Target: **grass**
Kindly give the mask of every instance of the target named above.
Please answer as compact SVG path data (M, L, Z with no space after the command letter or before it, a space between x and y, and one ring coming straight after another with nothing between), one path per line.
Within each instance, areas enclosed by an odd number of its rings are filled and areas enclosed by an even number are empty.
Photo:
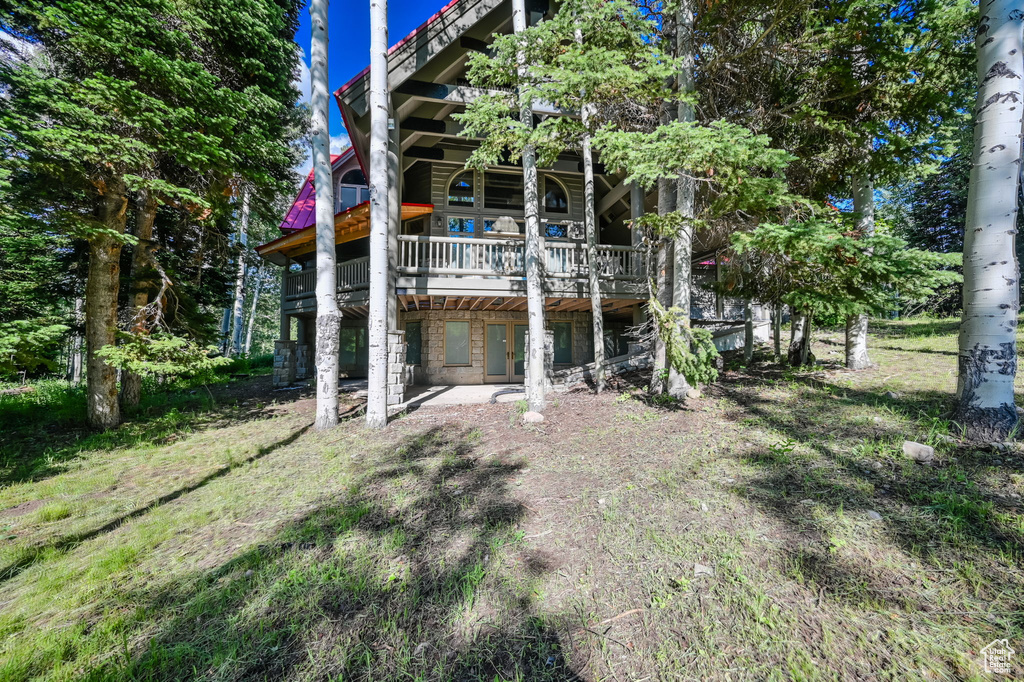
M947 439L956 330L941 320L874 324L873 369L854 374L838 368L838 335L825 333L815 351L826 364L798 373L763 362L726 373L700 400L661 406L632 397L631 391L561 395L541 425L521 426L516 403L413 411L378 435L348 421L329 433L314 433L309 393L271 393L262 377L215 388L216 404L189 386L154 396L132 421L111 434L88 434L77 425L75 396L49 387L0 405L4 457L0 495L0 680L344 679L371 680L909 679L985 679L978 653L993 638L1024 644L1024 512L1024 459L1020 451L994 452ZM939 463L928 468L908 461L899 450L904 438L935 444Z

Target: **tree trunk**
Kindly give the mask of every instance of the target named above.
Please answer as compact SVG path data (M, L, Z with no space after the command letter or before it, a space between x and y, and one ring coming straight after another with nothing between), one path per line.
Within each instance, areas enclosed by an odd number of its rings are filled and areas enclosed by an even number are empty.
M813 318L812 314L808 312L805 316L804 321L804 327L801 341L800 352L800 366L806 366L812 365L814 356L811 352L811 346Z
M263 282L262 276L263 274L261 266L257 265L253 277L254 283L249 317L245 336L244 347L244 352L247 356L250 354L254 329L256 324L258 303Z
M116 342L117 308L117 297L120 269L119 261L122 244L119 237L125 232L127 203L123 182L118 179L109 181L99 201L99 219L105 230L89 239L89 267L86 286L85 307L85 319L87 354L87 421L91 427L104 430L118 426L121 419L117 395L117 371L98 355L99 350Z
M982 0L979 26L976 37L979 86L975 119L973 164L970 178L964 244L963 314L959 339L957 402L954 420L964 428L967 438L977 441L1002 441L1016 429L1018 419L1014 403L1014 383L1017 365L1016 334L1019 305L1019 266L1014 252L1020 176L1022 119L1024 98L1024 8L1019 0Z
M387 422L388 328L388 304L389 256L388 252L389 220L389 147L388 120L389 114L388 77L388 51L387 0L370 0L371 31L370 106L370 186L371 208L370 257L370 289L368 331L368 396L366 423L369 428L383 428Z
M523 149L522 158L524 180L525 254L528 322L527 397L530 411L541 412L546 406L545 389L545 335L546 329L543 291L542 286L542 264L543 246L539 222L538 184L535 147L528 143ZM524 0L513 0L512 7L513 31L518 34L527 29L527 17ZM519 96L520 119L524 126L533 127L532 104L525 93ZM524 54L519 52L518 67L521 77L526 69Z
M147 329L147 317L144 310L148 306L152 282L142 275L151 266L153 231L157 207L156 199L150 191L141 189L139 199L139 209L137 214L136 241L133 251L131 269L132 306L133 320L130 330L136 334L146 333ZM139 374L125 369L122 373L120 400L121 409L127 412L134 410L140 402L142 378Z
M788 360L791 366L796 367L800 366L804 363L805 353L805 349L808 345L807 338L809 316L804 313L793 311L791 321L791 339L788 351Z
M866 314L848 316L846 324L845 349L846 353L846 368L853 370L862 370L870 366L867 345L868 317ZM875 230L874 186L870 177L866 175L858 175L853 180L853 196L854 212L859 215L856 227L865 236L873 235Z
M754 341L754 333L752 304L750 300L744 301L744 362L748 365L752 362L755 342Z
M676 182L676 209L685 221L673 243L672 294L672 305L681 312L680 326L687 332L690 326L691 284L693 225L691 221L695 218L695 184L693 178L681 173ZM688 94L694 92L694 81L693 12L690 0L682 0L677 16L676 33L677 54L682 58L682 66L677 78L677 87L680 94ZM674 398L683 398L691 388L685 376L669 366L668 391ZM689 102L681 101L678 106L677 116L680 122L692 123L695 119L695 112Z
M654 272L654 290L652 294L666 311L672 305L672 292L670 276L671 243L665 239L656 237ZM663 394L668 389L668 361L666 344L659 330L655 329L654 346L652 354L652 376L650 389L653 394ZM672 212L675 208L676 193L674 183L666 179L659 179L657 191L657 210L659 215L665 215Z
M250 198L249 187L242 189L242 202L238 236L239 243L238 260L233 308L233 332L232 345L234 354L238 356L241 352L243 331L244 287L246 271L247 234L250 215Z
M592 106L584 102L582 109L582 122L584 130L582 141L582 149L584 180L584 215L588 254L588 270L593 326L594 361L595 365L594 380L596 393L601 393L605 385L603 308L598 269L599 265L597 256L598 230L595 211L595 194L593 162L591 144L590 125L592 113ZM582 42L582 31L576 30L576 42Z
M773 336L775 361L779 364L782 360L781 345L782 306L782 303L776 303L773 307Z
M78 385L81 381L82 375L82 334L80 330L82 319L84 303L84 299L80 296L75 298L74 307L74 319L75 327L72 338L71 347L69 355L68 382Z
M315 356L317 396L314 429L324 430L338 425L338 396L340 329L340 314L337 301L336 243L334 221L334 199L329 128L328 51L328 0L310 0L311 31L311 93L313 157L316 227L316 311Z

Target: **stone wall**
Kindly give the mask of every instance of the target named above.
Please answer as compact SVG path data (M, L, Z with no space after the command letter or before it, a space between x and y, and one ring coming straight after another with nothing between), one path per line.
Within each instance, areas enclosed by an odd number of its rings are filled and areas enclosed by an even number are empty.
M387 406L399 405L404 402L406 387L411 383L412 375L411 366L406 364L406 355L407 345L404 338L405 331L390 331L388 335L388 362L387 385Z
M421 352L422 366L416 369L417 379L426 384L437 385L484 384L485 323L490 322L527 322L527 312L432 310L400 312L399 323L402 327L406 322L418 320L422 322L422 343ZM547 311L546 319L549 324L558 321L569 321L573 323L573 366L592 360L593 335L590 311L571 312ZM456 320L470 321L470 366L444 366L444 322Z
M296 342L295 347L295 380L304 380L313 376L313 372L314 366L312 360L312 351L314 347L309 344Z
M280 387L285 387L295 382L296 378L296 342L290 340L286 341L279 340L275 342L275 348L273 374L273 379L272 383L275 388Z

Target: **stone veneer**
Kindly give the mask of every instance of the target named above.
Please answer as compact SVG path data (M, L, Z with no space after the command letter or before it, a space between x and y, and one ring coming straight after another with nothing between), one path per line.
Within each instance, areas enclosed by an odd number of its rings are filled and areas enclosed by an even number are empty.
M275 342L274 364L273 369L273 379L272 383L275 388L288 386L296 381L296 342L288 340L288 341L279 340Z
M387 385L387 405L391 406L403 403L405 399L406 386L412 383L412 367L406 364L406 357L407 345L404 339L405 331L390 331L388 335L388 362Z
M409 321L422 321L421 367L416 368L418 381L433 385L484 384L485 323L490 322L527 322L527 312L480 311L432 310L428 311L411 311L400 313L399 321L400 327ZM592 360L592 317L590 311L575 311L571 312L547 311L545 316L548 323L559 321L571 321L573 337L573 365L580 365ZM470 366L458 366L448 367L444 365L444 322L457 320L471 321ZM555 366L556 371L563 366Z

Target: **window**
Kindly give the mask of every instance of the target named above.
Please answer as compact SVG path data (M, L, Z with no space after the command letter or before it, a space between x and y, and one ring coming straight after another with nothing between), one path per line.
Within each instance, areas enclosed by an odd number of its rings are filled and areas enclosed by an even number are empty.
M474 207L475 200L474 185L474 176L473 171L468 171L459 174L453 177L449 185L448 192L448 205L458 207Z
M516 221L508 217L503 217L496 220L484 220L484 232L493 232L497 234L524 234L525 230L525 224Z
M489 172L484 175L485 180L484 193L484 207L490 209L524 210L524 199L523 176L518 173L493 173Z
M405 338L407 346L406 359L406 363L412 365L421 365L422 335L422 325L421 321L408 321L405 327Z
M470 321L445 321L444 357L446 366L457 365L470 365Z
M554 338L554 355L553 360L554 364L572 364L572 322L553 322L551 326Z
M448 220L448 236L453 237L472 237L474 232L474 224L475 222L473 218L458 218L450 217Z
M340 180L341 184L358 185L366 185L367 183L364 173L359 169L352 169L345 173Z
M567 226L563 224L551 223L547 223L545 226L545 236L548 238L555 238L559 239L567 237Z
M340 188L340 210L344 211L353 207L361 203L359 199L360 193L359 188L355 187L342 186Z
M565 190L559 182L550 177L545 176L544 181L543 209L546 213L567 214L569 210L568 199Z

